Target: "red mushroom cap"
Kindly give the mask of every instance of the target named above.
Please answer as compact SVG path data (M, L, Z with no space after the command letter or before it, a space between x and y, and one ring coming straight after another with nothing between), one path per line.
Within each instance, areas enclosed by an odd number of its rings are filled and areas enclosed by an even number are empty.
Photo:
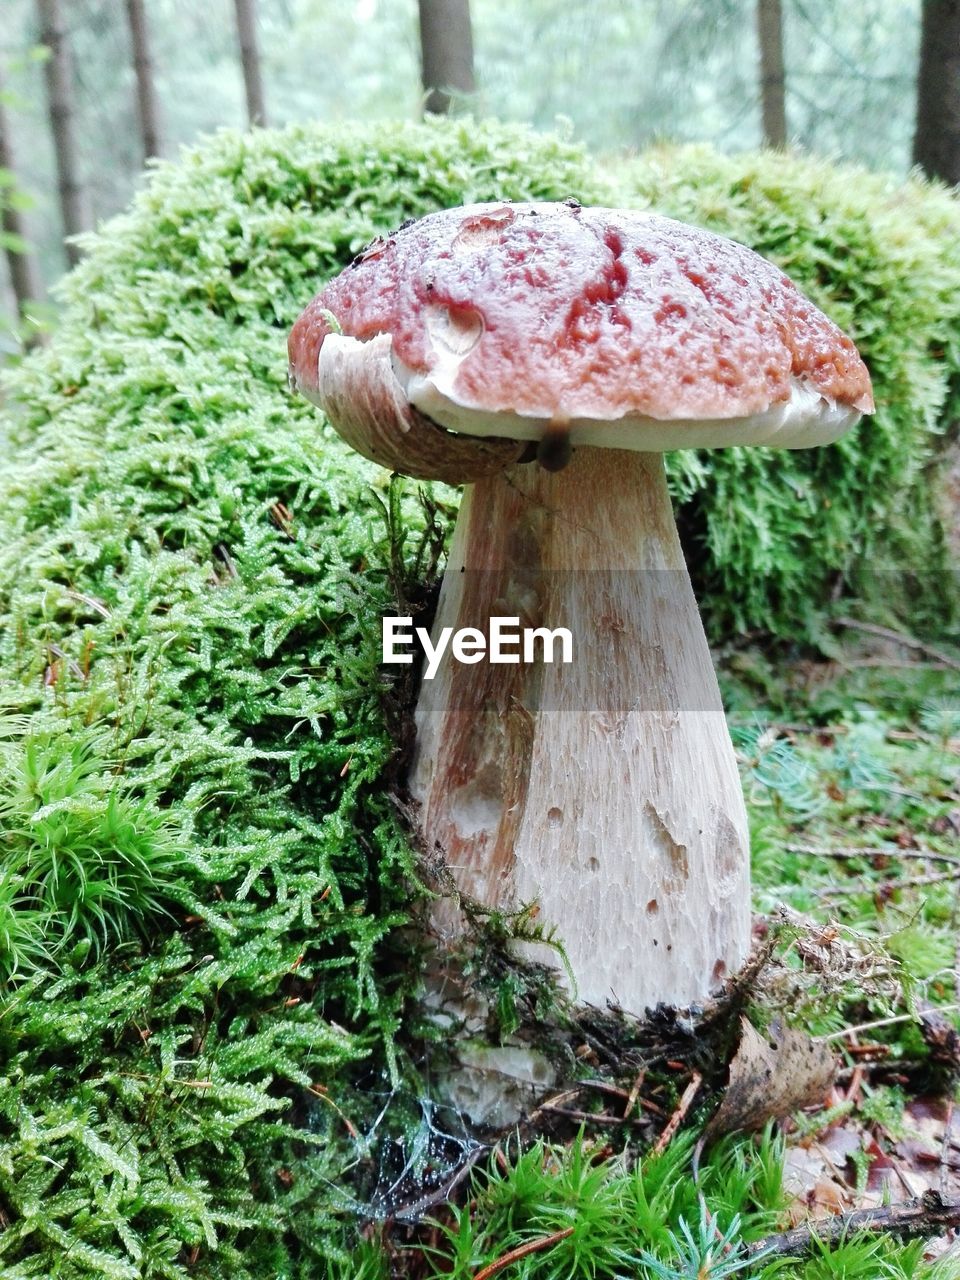
M858 413L874 409L869 374L852 341L805 297L785 274L750 249L728 239L655 214L567 204L480 204L434 213L372 244L313 301L294 326L289 344L292 373L304 392L316 391L319 352L334 317L343 335L362 340L389 333L394 363L416 377L431 378L446 396L467 409L556 421L649 418L665 421L746 418L789 400L799 385Z

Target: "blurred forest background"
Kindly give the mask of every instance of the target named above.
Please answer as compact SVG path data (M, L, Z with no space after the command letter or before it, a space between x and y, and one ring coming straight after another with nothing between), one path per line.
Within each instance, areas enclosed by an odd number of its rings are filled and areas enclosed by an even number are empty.
M865 0L850 6L819 0L508 0L222 0L0 0L0 173L6 257L0 283L2 314L13 321L17 298L41 296L74 255L63 235L87 228L126 205L150 154L170 155L201 132L245 123L418 117L424 110L460 110L552 128L560 120L593 150L613 156L658 141L706 141L724 151L785 144L903 174L914 164L956 182L960 85L955 67L960 41L958 5L943 0ZM929 127L923 128L925 62Z

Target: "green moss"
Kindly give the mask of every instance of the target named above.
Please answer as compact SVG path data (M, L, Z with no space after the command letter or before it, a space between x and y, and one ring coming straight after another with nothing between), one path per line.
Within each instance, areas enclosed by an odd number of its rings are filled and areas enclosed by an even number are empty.
M391 559L383 503L389 477L349 455L310 407L285 392L285 330L316 287L377 229L459 199L597 194L578 150L516 130L460 126L363 131L307 129L214 138L158 172L131 212L88 241L89 258L63 285L66 303L56 341L12 372L7 387L18 403L3 423L13 451L0 482L0 650L4 704L17 711L4 742L6 807L18 817L6 840L0 923L11 917L21 930L0 941L20 970L2 998L0 1084L0 1275L245 1276L312 1274L309 1257L334 1256L344 1209L337 1185L347 1129L330 1106L304 1128L315 1083L342 1101L350 1075L371 1053L395 1073L394 1040L412 974L394 936L410 907L410 851L383 788L393 750L379 696L379 614L391 605ZM176 894L144 891L136 920L107 911L104 962L50 911L24 867L38 809L52 822L50 800L67 807L53 847L97 883L106 844L92 850L88 827L104 817L110 794L121 798L131 838L150 851L159 835L180 861ZM32 789L38 742L62 784L56 796ZM417 503L406 500L406 523L417 526Z
M671 454L670 465L687 552L708 623L716 638L759 627L789 639L819 637L824 614L841 584L915 627L946 631L957 620L958 582L947 565L931 493L930 462L941 428L956 418L960 401L960 202L944 188L915 179L904 184L885 176L809 158L765 153L728 158L704 147L654 149L616 170L630 200L743 241L776 263L857 342L872 375L878 412L830 448L794 452L733 448L709 456L690 451Z

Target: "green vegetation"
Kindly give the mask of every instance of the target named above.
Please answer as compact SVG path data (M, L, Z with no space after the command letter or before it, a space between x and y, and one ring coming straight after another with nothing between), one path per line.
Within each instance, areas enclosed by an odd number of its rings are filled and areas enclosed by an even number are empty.
M755 903L764 912L782 903L813 918L828 917L876 944L878 960L884 953L899 960L911 1005L948 998L955 1002L956 816L956 785L960 739L960 701L952 695L957 673L919 668L900 673L862 666L848 647L838 676L824 663L823 685L802 692L789 689L791 670L774 677L770 662L754 653L734 659L725 683L750 811ZM839 1029L845 1009L814 1001L805 1012L805 1024L824 1034ZM863 994L862 1020L890 1012ZM906 1022L887 1033L899 1053L904 1047L896 1037L915 1033ZM776 729L777 722L795 725L799 713L810 727Z
M378 697L379 613L392 605L382 473L351 458L308 406L285 393L285 330L318 283L381 227L441 204L487 197L562 197L589 184L579 152L519 130L396 128L385 132L299 130L247 139L224 134L159 175L132 214L109 226L66 287L67 303L55 344L21 364L7 385L20 404L4 424L13 453L0 482L0 652L8 717L2 742L3 879L0 914L8 983L0 1012L0 1206L9 1225L0 1235L0 1275L285 1275L334 1249L342 1210L335 1192L346 1130L322 1089L336 1105L357 1065L374 1053L396 1077L393 1043L412 976L408 944L399 958L394 931L410 910L411 853L382 781L393 750Z
M782 1184L783 1145L767 1131L752 1140L719 1141L700 1166L698 1183L689 1174L694 1139L683 1134L662 1154L649 1154L632 1165L625 1157L597 1158L595 1147L581 1136L564 1148L538 1142L510 1158L505 1156L474 1177L469 1205L446 1210L436 1232L437 1244L394 1245L392 1273L378 1243L358 1248L347 1267L329 1267L330 1280L386 1280L390 1274L403 1275L405 1262L425 1252L430 1264L428 1275L470 1280L517 1251L507 1273L528 1280L573 1280L585 1275L600 1280L720 1280L741 1273L769 1280L776 1276L805 1280L953 1280L954 1264L924 1264L922 1241L905 1246L880 1237L855 1236L832 1248L818 1243L807 1259L785 1259L763 1249L750 1258L745 1247L775 1233L789 1199Z
M15 741L0 751L0 820L4 831L2 879L4 921L0 974L5 978L48 962L66 947L80 948L78 954L94 956L120 944L182 895L181 881L192 879L193 867L174 839L172 825L148 798L132 797L114 771L102 772L110 753L105 731L92 732L74 724L70 735L38 732L15 721L8 727Z
M878 411L831 448L791 452L733 448L712 459L681 452L669 458L676 492L684 499L680 517L704 609L716 636L759 627L790 639L803 632L821 642L823 606L840 580L892 617L898 608L915 626L942 631L958 619L955 580L952 598L931 491L930 461L938 431L960 415L960 202L943 188L914 179L904 185L890 178L815 160L766 154L729 158L702 147L650 151L617 172L635 198L659 211L731 236L776 261L857 343L872 375Z
M731 662L722 681L738 744L753 829L755 902L762 913L782 905L827 923L819 959L795 972L789 1000L800 1022L816 1034L830 1034L859 1021L894 1019L869 1033L895 1060L920 1062L914 1090L934 1079L917 1024L906 1008L957 1001L955 961L955 787L960 736L960 704L949 696L955 673L920 668L899 674L859 664L850 650L839 674L829 663L813 674L807 664L779 670L753 650ZM443 1215L435 1273L466 1279L525 1241L542 1242L512 1273L534 1280L637 1275L654 1280L718 1280L742 1259L742 1246L777 1230L784 1201L781 1145L768 1134L722 1140L709 1150L701 1174L702 1203L691 1175L689 1134L681 1134L663 1154L630 1163L631 1150L606 1127L593 1131L597 1148L610 1139L615 1155L592 1163L579 1143L566 1148L537 1146L476 1176L470 1208ZM819 1247L805 1260L769 1259L749 1274L790 1276L791 1280L953 1278L957 1263L923 1264L923 1245L895 1246L882 1239L859 1236L833 1249ZM903 1089L873 1082L857 1099L800 1119L799 1132L812 1133L843 1121L887 1152L910 1128ZM864 848L861 856L826 857L827 850ZM861 1149L852 1158L865 1177L871 1158ZM729 1251L720 1247L737 1219ZM572 1235L543 1242L573 1225ZM810 726L795 728L798 715Z
M690 1175L693 1139L685 1134L660 1155L650 1154L631 1169L614 1160L596 1162L582 1137L563 1152L538 1143L476 1178L477 1202L468 1208L453 1210L443 1230L442 1263L434 1273L468 1280L483 1266L515 1247L556 1234L563 1237L529 1255L521 1276L550 1278L641 1274L660 1280L706 1275L718 1280L742 1268L742 1245L774 1229L785 1200L780 1179L782 1152L779 1143L767 1134L751 1149L728 1141L718 1144L702 1167L698 1186ZM677 1262L695 1253L697 1262L687 1270L675 1270ZM703 1226L700 1192L711 1216ZM709 1254L713 1254L714 1268L700 1269ZM734 1240L721 1239L732 1225Z
M351 1256L355 1185L374 1159L371 1136L384 1094L416 1085L399 1033L415 976L405 924L416 892L411 849L388 796L396 749L380 694L378 615L394 605L398 550L388 535L388 477L350 455L312 409L285 394L285 330L317 287L375 233L440 205L489 198L619 198L577 148L521 130L470 123L219 135L158 172L131 212L89 239L87 260L63 285L64 309L54 342L9 372L0 436L9 453L0 484L0 976L0 1277L286 1278L380 1273L374 1249ZM477 1213L437 1243L463 1269L577 1213L575 1233L513 1274L567 1276L578 1258L603 1276L619 1266L629 1225L646 1213L659 1224L629 1246L667 1261L696 1247L701 1216L678 1174L684 1144L639 1173L539 1149L484 1180ZM739 606L718 601L714 623L787 621L796 636L808 633L811 616L794 616L801 544L774 519L768 472L730 456L687 464L678 481L694 539L710 502L745 512L694 566L700 585L723 583L728 554L748 575L752 594ZM897 423L922 457L948 360L920 353L933 321L905 348L892 341L876 372L889 394L924 410L913 422L899 404L869 445L852 443L811 479L843 489L852 508L803 562L809 589L852 562L859 530L891 525L892 472L917 495L908 446L888 440ZM772 1147L727 1144L709 1161L705 1187L724 1231L739 1213L745 1233L760 1234L779 1204ZM809 814L785 791L767 823L767 784L755 764L762 902L774 896L777 844ZM874 802L850 761L806 759L813 794L824 770L852 781L817 819L842 825ZM937 898L908 959L928 983L942 964L943 902ZM400 499L412 567L424 514L410 485ZM881 285L849 310L857 332L877 333ZM929 266L933 251L921 232L891 269L906 299L908 255ZM754 704L768 674L757 667L730 692L735 708ZM948 748L924 741L932 754L914 762L942 790ZM945 196L912 188L910 198L938 217L953 211ZM914 1274L917 1250L890 1250L889 1275ZM671 1169L669 1207L643 1209L660 1185L656 1169ZM915 317L927 317L930 281L917 269ZM812 482L792 506L794 526L816 506ZM797 867L797 902L815 886ZM877 746L884 769L899 746ZM677 156L692 174L705 158Z

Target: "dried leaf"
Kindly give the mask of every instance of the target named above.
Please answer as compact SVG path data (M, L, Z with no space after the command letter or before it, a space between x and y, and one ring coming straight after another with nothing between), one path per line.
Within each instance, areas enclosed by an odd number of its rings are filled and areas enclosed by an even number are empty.
M783 1168L783 1186L785 1194L792 1200L801 1203L797 1205L797 1223L805 1216L805 1209L809 1196L819 1181L827 1175L829 1165L824 1153L816 1145L808 1146L791 1146L786 1150Z
M745 1018L741 1020L742 1031L740 1045L731 1063L728 1087L719 1108L707 1128L707 1136L712 1138L726 1132L759 1129L770 1119L783 1117L802 1107L820 1101L832 1082L835 1070L834 1058L827 1046L815 1042L802 1031L786 1027L776 1020L769 1028L766 1035L761 1035Z

